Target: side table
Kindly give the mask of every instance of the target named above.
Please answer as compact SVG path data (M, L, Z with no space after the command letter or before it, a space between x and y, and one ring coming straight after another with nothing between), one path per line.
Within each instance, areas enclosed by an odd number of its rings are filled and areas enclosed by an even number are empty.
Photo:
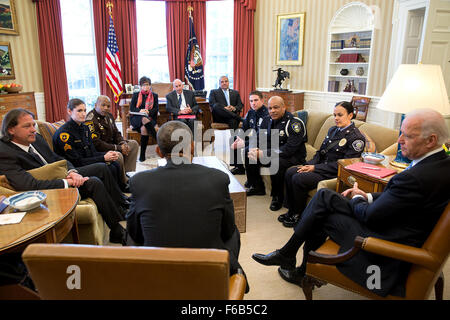
M341 192L350 187L356 182L358 183L358 187L365 192L371 193L376 192L382 192L389 181L394 175L391 175L384 178L377 178L363 174L363 173L356 172L345 169L346 166L363 160L360 158L353 158L351 159L342 159L338 160L338 172L336 190L337 192ZM401 172L399 169L394 167L389 164L391 157L387 157L384 161L379 164L379 166L396 170L397 172Z

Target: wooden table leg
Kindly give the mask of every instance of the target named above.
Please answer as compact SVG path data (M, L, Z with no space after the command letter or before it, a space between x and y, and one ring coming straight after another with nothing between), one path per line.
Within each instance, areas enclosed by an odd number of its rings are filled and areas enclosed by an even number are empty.
M76 213L74 211L74 221L72 227L72 231L71 229L73 242L74 244L78 244L80 243L79 238L78 226L76 217Z

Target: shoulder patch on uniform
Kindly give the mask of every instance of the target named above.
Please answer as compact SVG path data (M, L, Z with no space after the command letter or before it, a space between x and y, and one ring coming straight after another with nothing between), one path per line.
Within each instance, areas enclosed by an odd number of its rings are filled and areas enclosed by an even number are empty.
M297 122L292 122L291 127L292 128L294 132L299 133L301 129L300 126L301 125Z
M94 118L94 114L91 112L89 113L88 114L86 118L87 121L88 119L88 121L93 119Z
M352 144L352 146L355 151L360 152L363 150L364 146L364 142L365 141L357 139L359 140L355 140Z
M70 135L68 133L64 132L60 134L60 140L65 143L69 140Z
M68 144L66 143L64 146L64 151L66 151L70 149L71 151L72 147Z

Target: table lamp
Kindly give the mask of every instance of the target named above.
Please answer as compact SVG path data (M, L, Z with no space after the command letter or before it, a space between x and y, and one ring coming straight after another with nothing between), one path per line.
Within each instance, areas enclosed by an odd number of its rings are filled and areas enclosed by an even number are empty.
M440 65L414 64L403 64L398 68L376 107L379 109L402 114L401 123L403 122L405 114L416 109L427 108L433 109L444 115L450 115L450 105ZM397 156L395 160L391 161L391 165L402 168L406 168L411 161L402 156L400 144L398 144Z

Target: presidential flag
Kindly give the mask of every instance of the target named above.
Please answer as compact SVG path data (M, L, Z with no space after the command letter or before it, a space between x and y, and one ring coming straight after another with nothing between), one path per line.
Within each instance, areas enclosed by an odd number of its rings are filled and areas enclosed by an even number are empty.
M121 73L121 69L120 58L114 26L112 18L110 14L109 32L108 35L108 39L106 51L106 80L114 94L114 101L117 103L121 94L123 93L123 87Z
M203 90L205 87L204 82L204 78L203 61L201 55L200 50L194 29L194 25L192 15L189 18L189 39L186 56L185 63L185 77L188 84L195 90Z

